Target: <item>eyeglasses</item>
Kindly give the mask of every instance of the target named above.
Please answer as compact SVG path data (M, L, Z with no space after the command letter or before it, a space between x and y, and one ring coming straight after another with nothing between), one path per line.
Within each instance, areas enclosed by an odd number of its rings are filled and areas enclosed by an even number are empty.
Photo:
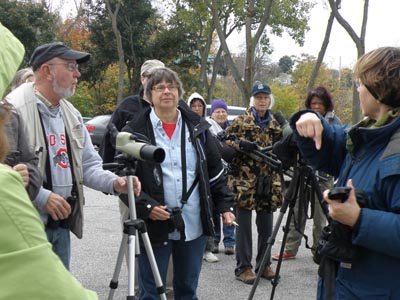
M72 72L77 71L79 71L79 65L77 63L73 63L69 62L71 63L59 63L47 64L50 65L62 65L66 66L68 70Z
M167 89L171 92L176 92L178 90L178 86L174 85L169 85L167 86L163 85L160 85L152 87L152 90L154 90L161 93L165 91Z

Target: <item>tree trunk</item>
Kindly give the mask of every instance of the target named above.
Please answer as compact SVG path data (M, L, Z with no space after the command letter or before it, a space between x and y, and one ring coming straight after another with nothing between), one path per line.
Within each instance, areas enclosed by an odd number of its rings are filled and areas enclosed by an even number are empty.
M217 68L216 68L218 60L221 58L223 52L221 47L220 47L215 57L215 59L213 65L212 77L211 78L210 84L207 91L207 102L210 103L212 103L211 102L215 88L216 81L217 75Z
M204 90L208 90L209 88L208 78L207 75L208 59L211 47L213 40L214 27L212 26L207 34L205 44L199 45L198 48L200 52L201 59L200 74L200 81L198 87L198 91L201 95L202 94Z
M341 15L338 10L338 3L340 7L341 0L328 0L333 14L334 14L336 19L347 32L353 40L356 45L357 51L357 58L360 58L365 52L365 41L366 29L368 14L369 0L364 0L363 18L362 23L360 36L358 36L350 25ZM355 87L353 85L352 123L354 124L358 122L361 118L361 114L358 94Z
M308 91L312 90L314 88L315 82L319 72L320 67L322 63L328 46L332 28L334 17L333 13L331 13L329 18L328 21L324 38L316 63L312 72L310 80L308 86Z
M230 52L226 41L226 37L220 22L221 22L218 13L218 0L212 0L211 4L209 0L205 0L206 4L207 4L211 11L215 26L217 32L220 40L221 46L226 56L227 62L231 69L233 77L243 97L244 95L245 87L240 75L240 74L235 65Z
M112 23L112 29L114 34L116 38L117 45L117 49L119 60L119 78L118 83L117 104L118 104L122 101L123 97L124 77L125 67L124 52L122 44L122 40L120 32L117 25L117 18L120 5L119 1L116 5L115 11L113 13L109 0L104 1L106 2L107 7Z

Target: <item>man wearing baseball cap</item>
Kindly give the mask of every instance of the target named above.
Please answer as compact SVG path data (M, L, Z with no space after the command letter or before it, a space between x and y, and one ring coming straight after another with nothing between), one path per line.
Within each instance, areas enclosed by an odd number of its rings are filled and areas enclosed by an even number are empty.
M83 123L81 114L67 99L74 94L80 76L79 65L86 62L90 59L90 54L72 49L59 42L55 42L38 46L31 55L30 63L34 71L35 82L26 83L18 87L6 96L6 100L13 105L22 119L26 121L28 145L37 153L39 160L39 168L43 177L43 185L33 202L46 226L46 233L55 253L59 256L65 266L69 269L70 255L70 230L79 238L82 238L84 196L83 191L83 183L88 187L111 194L127 193L126 178L119 177L108 171L103 170L103 162L93 146L89 135ZM135 193L140 191L140 185L138 179L134 178Z
M45 44L40 46L35 49L31 57L29 62L32 67L33 71L35 71L44 63L54 58L58 58L66 60L75 60L77 64L81 64L87 62L91 58L90 54L72 49L68 47L61 42L52 42L54 43Z

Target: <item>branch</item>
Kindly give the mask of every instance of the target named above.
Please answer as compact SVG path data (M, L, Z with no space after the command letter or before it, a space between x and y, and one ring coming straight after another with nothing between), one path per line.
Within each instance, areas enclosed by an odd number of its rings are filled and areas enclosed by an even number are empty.
M340 5L341 0L337 0L337 4L335 0L328 0L329 3L332 11L335 17L339 23L347 32L355 43L357 46L359 42L360 44L360 39L349 23L345 20L339 12L338 7L338 5ZM367 1L369 0L365 0Z

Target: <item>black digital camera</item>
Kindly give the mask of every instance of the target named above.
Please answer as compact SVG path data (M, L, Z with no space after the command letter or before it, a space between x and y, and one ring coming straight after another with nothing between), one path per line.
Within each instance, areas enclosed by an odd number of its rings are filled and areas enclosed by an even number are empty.
M67 219L59 220L55 220L49 215L48 221L46 226L53 229L58 229L56 228L60 227L67 229L71 229L70 228L72 224L72 219L76 214L76 212L79 206L78 205L78 201L77 196L73 195L69 197L66 200L71 207L71 212Z
M169 220L168 221L168 225L170 229L170 232L174 231L175 229L179 231L181 234L181 236L184 235L185 231L185 226L184 221L182 216L182 212L180 208L178 207L174 207L171 211L171 215Z
M20 151L11 151L7 156L5 160L5 164L9 165L9 166L13 167L19 163L20 161Z
M70 229L72 224L72 219L76 214L77 208L78 210L78 200L76 196L74 195L71 196L66 199L66 200L71 207L71 212L69 216L65 219L60 221L60 227L68 229Z
M328 226L324 227L314 256L314 260L318 265L324 256L334 261L345 263L350 266L357 253L357 246L352 244L352 237L353 233L351 227L340 223L336 221L332 221ZM347 187L335 187L329 192L329 199L345 202L349 195L351 188ZM361 208L368 207L368 198L364 191L355 188L355 193L357 201Z

